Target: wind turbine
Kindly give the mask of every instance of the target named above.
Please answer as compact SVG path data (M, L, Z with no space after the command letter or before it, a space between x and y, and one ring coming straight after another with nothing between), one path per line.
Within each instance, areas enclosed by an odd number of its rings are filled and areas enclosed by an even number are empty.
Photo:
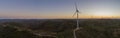
M75 6L76 10L74 14L72 15L75 16L76 14L76 27L73 31L74 38L77 38L76 33L76 31L80 29L79 24L79 13L80 13L77 7L77 3L75 1Z

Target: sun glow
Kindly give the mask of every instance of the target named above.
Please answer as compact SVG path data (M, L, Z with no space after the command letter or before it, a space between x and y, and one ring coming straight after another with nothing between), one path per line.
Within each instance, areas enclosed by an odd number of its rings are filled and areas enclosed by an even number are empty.
M113 12L107 11L96 11L98 12L94 12L94 16L99 16L106 17L113 16Z

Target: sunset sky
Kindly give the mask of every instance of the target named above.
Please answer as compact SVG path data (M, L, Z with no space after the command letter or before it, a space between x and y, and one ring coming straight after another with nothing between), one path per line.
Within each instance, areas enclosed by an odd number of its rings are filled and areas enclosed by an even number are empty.
M74 2L76 1L78 6L79 11L81 12L80 14L80 18L120 18L120 0L0 0L0 19L64 19L62 18L66 19L71 18L76 18L71 16L74 14L75 10Z

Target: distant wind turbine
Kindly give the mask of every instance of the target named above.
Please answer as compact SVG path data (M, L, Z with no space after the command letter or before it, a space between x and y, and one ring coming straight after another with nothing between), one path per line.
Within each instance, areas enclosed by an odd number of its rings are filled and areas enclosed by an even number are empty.
M77 23L76 24L77 26L73 31L74 38L77 38L76 33L76 31L80 29L79 24L79 13L80 13L77 7L77 3L75 1L75 6L76 10L74 14L72 15L75 16L76 14L76 21Z

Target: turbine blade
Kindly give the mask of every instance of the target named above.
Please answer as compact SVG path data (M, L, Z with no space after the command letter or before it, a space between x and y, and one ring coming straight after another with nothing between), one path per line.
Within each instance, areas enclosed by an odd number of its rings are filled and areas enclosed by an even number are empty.
M75 1L75 6L77 14L78 13L80 13L77 6L77 3Z
M75 4L76 12L79 12L76 1Z
M75 7L77 11L77 3L75 1Z
M78 12L75 12L72 17L74 17L77 13Z

